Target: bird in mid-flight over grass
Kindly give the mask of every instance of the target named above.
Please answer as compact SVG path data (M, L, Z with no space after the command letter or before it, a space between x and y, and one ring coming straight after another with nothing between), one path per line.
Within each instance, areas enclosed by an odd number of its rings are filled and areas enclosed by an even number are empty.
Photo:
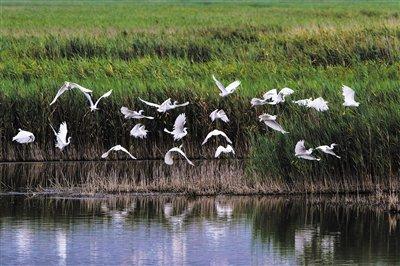
M136 124L132 129L131 128L130 135L136 138L140 138L143 139L147 137L148 130L145 129L145 126L139 123L140 124Z
M275 105L279 103L285 102L285 97L290 95L294 93L292 89L285 87L278 92L275 88L265 93L264 94L262 99L257 98L253 98L251 101L251 105L254 106L258 106L266 104Z
M66 122L64 122L60 124L58 133L55 129L54 129L52 125L50 125L56 137L56 143L55 147L59 148L62 151L65 147L69 145L71 140L71 136L70 138L69 136L67 140L67 135L68 131Z
M263 114L259 116L259 120L265 123L265 125L271 128L284 134L290 133L286 131L285 131L280 124L279 125L276 121L277 116L275 115L264 114L266 113Z
M357 107L359 106L359 102L356 102L355 99L355 91L349 87L345 85L343 85L342 88L342 94L344 97L344 101L343 105L347 107Z
M206 137L202 143L202 145L206 144L211 137L216 136L220 136L224 137L229 144L232 144L232 142L226 134L222 131L216 129L208 133Z
M140 98L138 99L147 105L158 109L156 110L161 113L164 113L168 111L179 107L183 107L189 105L189 102L187 102L180 104L179 105L177 101L174 101L173 104L170 98L169 98L162 103L160 104L158 104L146 101Z
M175 147L168 150L164 157L164 162L168 165L172 165L173 163L173 153L178 153L183 156L190 165L194 166L193 162L190 161L186 155L182 150L183 145L178 146L180 147Z
M21 144L23 144L30 143L35 141L35 137L34 134L28 131L22 130L23 129L18 129L19 131L17 135L12 138L12 141L15 141Z
M133 159L135 160L136 158L125 148L120 145L117 145L111 148L106 152L103 154L102 154L101 158L103 158L103 159L108 157L109 153L112 151L121 151L127 154Z
M323 112L329 110L328 103L329 102L325 101L322 97L320 97L313 100L312 98L307 99L303 99L295 101L292 102L296 104L298 104L297 105L315 109L316 111Z
M81 92L86 93L92 93L92 91L83 87L80 85L75 83L69 82L66 81L59 89L55 97L51 103L50 104L50 105L54 104L59 97L65 92L69 90L75 89L79 89Z
M144 110L134 111L130 110L126 107L121 107L120 111L124 116L124 118L129 119L143 119L143 118L152 120L155 117L147 116L143 115Z
M231 94L240 86L241 82L237 80L231 83L226 87L219 81L216 79L214 75L212 77L215 83L219 89L220 90L220 94L218 94L222 97L225 97Z
M312 155L313 150L312 148L308 149L305 148L304 140L299 140L301 141L298 141L295 147L295 156L298 158L300 158L308 160L314 160L318 161L321 159L313 156Z
M326 145L319 146L314 149L319 150L323 152L324 153L332 155L338 158L342 158L339 156L334 152L333 151L334 147L338 145L334 143L333 142L330 146Z
M97 106L102 98L105 98L110 96L112 92L112 90L109 91L103 95L94 103L93 102L91 95L89 93L83 92L85 96L88 100L90 105L90 110L93 112L100 109L97 108Z
M224 154L230 153L235 154L235 152L232 146L228 144L226 147L221 146L220 145L217 149L215 153L215 158L218 158L222 153L226 153Z
M226 114L224 110L220 109L222 110L215 109L217 110L215 110L208 116L210 117L212 121L218 120L222 120L223 122L228 123L229 121L229 119Z
M180 114L176 119L172 131L167 130L169 129L164 128L164 132L168 133L172 135L173 135L175 141L179 140L186 136L188 132L186 127L184 127L186 123L186 116L183 112L183 114Z

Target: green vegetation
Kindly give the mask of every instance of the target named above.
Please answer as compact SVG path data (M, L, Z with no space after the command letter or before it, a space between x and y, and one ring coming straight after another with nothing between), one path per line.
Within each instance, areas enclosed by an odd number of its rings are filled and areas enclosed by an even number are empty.
M400 13L398 3L373 3L369 2L331 3L298 2L287 4L268 2L223 4L197 3L182 4L172 3L156 4L84 2L67 5L59 3L45 4L35 1L29 4L4 2L1 8L0 47L0 160L95 159L110 145L118 143L130 147L139 158L159 158L173 144L169 137L162 135L161 130L165 125L170 125L179 111L160 120L146 123L152 133L151 138L142 144L128 137L133 122L124 120L117 110L123 105L153 113L136 100L137 95L156 102L171 96L179 101L188 100L194 104L184 110L188 116L190 137L183 142L191 157L212 157L214 146L199 147L201 140L214 125L210 124L208 113L217 108L224 108L233 122L228 126L220 125L234 140L239 157L250 155L252 160L248 165L249 176L282 181L290 186L300 183L333 179L345 183L347 179L358 183L387 184L399 175L400 121ZM272 88L280 88L289 86L297 92L290 97L296 99L322 96L329 101L330 109L328 113L318 113L289 103L277 107L265 106L250 110L249 100ZM72 93L63 96L53 108L48 106L57 89L65 80L73 81L94 90L95 98L110 89L114 90L113 96L101 103L99 113L89 113L84 98ZM335 142L339 144L338 151L342 156L342 160L324 156L320 164L294 159L294 144L303 138L310 147ZM57 124L66 119L74 141L62 155L55 150L49 123ZM239 78L243 84L234 96L227 99L219 99L217 89L210 78L213 73L224 83ZM284 136L264 129L263 125L257 122L257 115L265 112L278 115L278 120L290 134ZM37 143L28 147L14 145L10 140L18 127L32 130L37 137ZM341 87L342 83L354 88L361 103L359 109L346 109L342 106Z

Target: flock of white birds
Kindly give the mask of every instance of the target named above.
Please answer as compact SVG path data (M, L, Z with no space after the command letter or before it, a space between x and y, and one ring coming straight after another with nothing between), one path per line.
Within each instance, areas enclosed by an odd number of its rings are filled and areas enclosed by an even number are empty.
M291 89L286 87L279 91L275 89L268 91L260 98L253 98L250 103L253 107L267 104L272 105L276 105L285 102L285 98L295 92ZM100 100L111 95L112 90L107 92L94 102L91 95L92 91L72 82L65 82L59 90L50 105L53 105L64 92L71 90L76 89L83 93L90 105L91 112L97 111ZM314 149L313 148L305 149L305 140L299 140L295 147L295 156L302 159L319 161L321 159L313 155L314 150L319 150L324 153L340 158L333 150L336 144L318 146ZM211 137L221 137L225 139L228 144L225 146L218 146L215 152L215 158L219 157L223 154L235 154L231 139L221 130L215 129L208 133L201 145L205 145ZM164 128L164 132L172 135L174 141L179 141L188 134L186 126L186 115L183 113L178 115L171 130ZM51 126L56 139L55 147L59 148L61 151L71 143L71 137L67 137L68 131L66 121L60 124L58 132ZM328 103L321 97L314 99L310 98L293 101L293 103L306 107L315 109L316 111L323 112L329 110ZM170 110L189 105L189 101L181 104L176 101L172 102L170 98L160 104L149 102L139 98L140 101L149 106L156 108L156 112L165 113ZM258 119L268 127L284 134L288 133L281 125L276 122L277 116L264 113ZM225 86L213 76L212 77L215 83L220 91L219 96L225 97L233 93L240 86L241 82L237 80ZM342 94L344 98L343 106L350 107L358 107L359 103L355 101L355 92L349 86L342 85ZM169 165L173 165L173 154L180 154L189 164L194 165L182 150L182 144L178 147L174 147L167 151L164 157L164 162ZM136 111L130 110L126 107L121 107L120 111L126 119L154 119L154 117L145 115L143 110ZM34 133L20 129L18 133L12 140L22 144L34 142L35 138ZM147 138L148 131L143 124L138 123L131 129L130 134L132 137L142 139ZM219 120L226 123L230 121L224 110L217 109L209 115L212 122ZM128 150L120 145L116 145L101 155L101 158L107 158L110 153L120 151L126 153L131 159L137 159Z

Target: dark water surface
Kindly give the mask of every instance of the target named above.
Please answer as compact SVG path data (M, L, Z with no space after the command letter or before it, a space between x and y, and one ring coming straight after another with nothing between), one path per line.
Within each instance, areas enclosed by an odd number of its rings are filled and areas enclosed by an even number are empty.
M176 265L188 264L203 265L256 265L320 263L349 264L357 263L400 264L400 228L396 225L400 221L400 217L364 207L332 205L324 201L312 202L305 198L257 197L212 197L190 198L175 196L133 196L94 198L61 198L38 196L33 197L2 195L0 199L0 265L149 265L153 264Z

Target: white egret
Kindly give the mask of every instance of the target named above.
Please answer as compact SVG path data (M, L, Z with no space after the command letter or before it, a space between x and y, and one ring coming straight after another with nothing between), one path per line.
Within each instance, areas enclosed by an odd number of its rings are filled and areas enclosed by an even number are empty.
M102 157L103 159L108 157L109 153L112 151L121 151L127 154L133 159L135 160L136 158L125 148L120 145L117 145L113 147L108 150L108 151L101 155L101 159Z
M178 153L184 157L189 164L194 166L193 162L190 161L186 155L182 150L183 145L178 146L180 147L175 147L168 150L164 157L164 162L168 165L172 165L173 163L173 158L172 154L174 153Z
M220 145L217 149L215 153L215 158L218 158L221 154L222 153L231 153L235 154L235 152L232 146L228 144L226 147L221 146Z
M121 107L120 111L124 116L124 118L129 119L143 119L143 118L152 120L155 117L147 116L143 115L144 110L134 111L130 110L126 107Z
M252 106L257 106L266 104L275 105L279 103L285 102L285 97L290 95L294 93L292 89L285 87L278 92L275 88L265 93L264 94L262 99L257 98L253 98L251 101Z
M220 136L224 137L229 144L232 144L232 142L226 134L222 131L216 129L208 133L206 137L202 143L202 145L206 144L209 139L214 136Z
M187 128L183 126L186 124L186 116L183 112L183 114L180 114L176 119L174 123L174 126L172 131L170 131L165 128L164 127L164 132L168 133L172 135L173 135L175 141L179 140L186 136L188 132L187 133Z
M167 99L167 100L160 104L158 104L146 101L140 98L139 99L139 100L148 105L152 107L158 108L157 109L157 111L163 113L176 108L181 107L187 106L190 103L188 102L187 102L180 104L179 105L177 101L174 101L173 104L170 98Z
M333 151L334 147L338 145L334 143L333 142L330 146L326 145L319 146L314 149L319 150L323 152L324 153L332 155L338 158L342 158L339 156L334 152Z
M300 105L298 106L303 106L307 107L309 103L314 99L310 98L308 99L303 99L295 101L291 101L294 103Z
M283 129L281 125L279 125L276 121L277 116L275 115L265 114L265 113L259 116L259 120L265 123L265 125L271 128L284 134L290 133Z
M70 138L69 136L67 141L67 135L68 131L66 122L64 122L60 124L58 133L55 129L54 129L52 125L50 125L56 137L56 143L55 147L59 148L62 151L65 147L69 145L71 140L71 136Z
M307 105L307 107L312 108L320 112L323 112L328 110L329 109L328 104L327 100L326 102L322 97L320 97L310 101Z
M59 97L65 92L69 90L75 89L79 89L81 92L86 93L92 93L92 91L83 87L80 85L75 83L69 82L66 81L60 88L57 93L55 97L51 103L50 104L50 105L54 104Z
M295 156L298 158L300 158L308 160L315 160L319 161L321 159L316 157L315 157L311 155L313 151L313 149L312 148L308 149L306 149L304 144L304 140L299 140L301 141L298 141L295 147Z
M110 96L112 92L112 90L109 91L103 95L94 103L93 102L91 95L85 92L83 92L85 96L88 100L90 105L90 110L93 112L100 109L97 108L97 106L102 98L105 98Z
M139 123L138 123L131 129L130 134L132 136L136 138L140 138L143 139L147 137L148 130L145 129L145 126Z
M229 119L226 114L224 110L220 109L222 110L215 109L217 110L215 110L208 116L210 117L212 121L218 120L219 119L226 123L230 122L229 121Z
M238 87L241 83L241 82L237 80L231 83L226 87L219 81L216 79L214 75L212 77L215 83L219 89L220 90L220 94L218 94L222 97L225 97L233 93Z
M356 102L355 99L355 91L349 87L345 85L343 85L342 88L342 94L344 97L344 101L343 105L347 107L357 107L359 106L359 102Z
M22 130L23 129L18 129L19 131L16 136L13 137L12 140L22 144L34 142L35 141L35 137L34 134L28 131Z

